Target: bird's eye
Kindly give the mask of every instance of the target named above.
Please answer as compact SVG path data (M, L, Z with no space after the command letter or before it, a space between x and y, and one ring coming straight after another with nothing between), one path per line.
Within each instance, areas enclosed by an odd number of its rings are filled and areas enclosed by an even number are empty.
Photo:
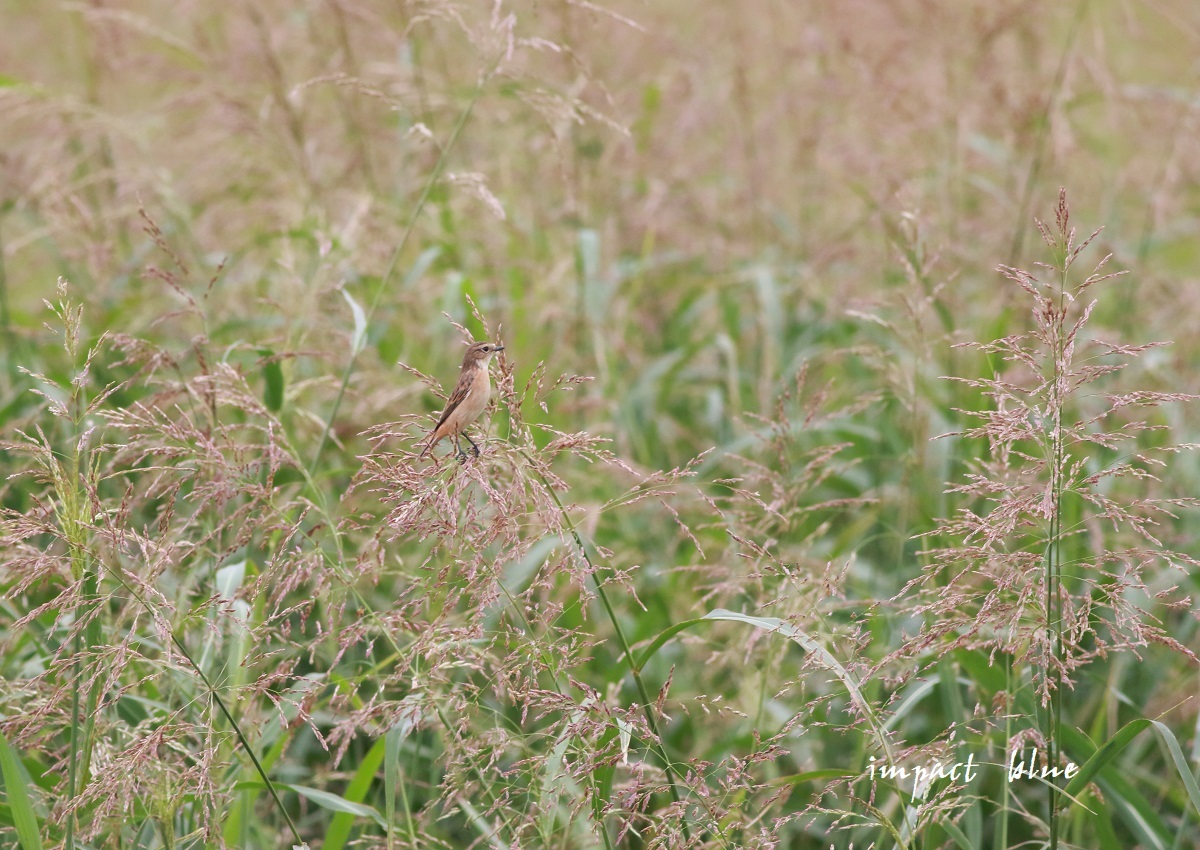
M491 346L486 345L482 347L482 351L487 352L491 350Z

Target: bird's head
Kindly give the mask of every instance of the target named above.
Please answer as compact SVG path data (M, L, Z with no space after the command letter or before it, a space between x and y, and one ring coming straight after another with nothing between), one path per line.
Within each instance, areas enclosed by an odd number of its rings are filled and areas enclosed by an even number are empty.
M463 360L463 367L474 366L480 366L485 367L491 358L496 352L504 350L504 346L490 342L477 342L468 347Z

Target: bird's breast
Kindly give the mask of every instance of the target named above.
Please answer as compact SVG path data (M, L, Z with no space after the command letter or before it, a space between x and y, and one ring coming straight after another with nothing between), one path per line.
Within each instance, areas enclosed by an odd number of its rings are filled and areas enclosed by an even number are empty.
M474 420L483 412L490 398L491 390L489 377L486 369L476 369L472 381L471 388L461 405L462 411L461 421L464 425Z

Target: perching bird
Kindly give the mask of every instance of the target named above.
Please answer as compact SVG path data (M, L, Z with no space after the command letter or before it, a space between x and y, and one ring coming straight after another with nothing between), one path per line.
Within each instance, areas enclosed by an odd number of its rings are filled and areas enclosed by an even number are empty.
M469 346L464 356L458 381L437 424L430 435L428 444L419 457L424 457L439 441L448 436L453 436L460 461L466 460L466 451L461 448L459 436L465 437L472 448L477 459L480 455L480 450L464 429L481 415L490 399L491 387L488 366L489 361L496 352L504 350L504 346L488 342L478 342Z

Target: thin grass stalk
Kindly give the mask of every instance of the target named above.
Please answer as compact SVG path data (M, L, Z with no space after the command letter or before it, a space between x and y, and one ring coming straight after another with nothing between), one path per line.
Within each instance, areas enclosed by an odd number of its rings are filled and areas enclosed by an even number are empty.
M71 673L73 679L69 747L67 800L70 804L77 796L78 780L78 762L80 715L79 682L78 670L82 640L81 635L77 633L73 640L73 652L74 660ZM64 840L65 850L74 850L75 811L72 805L67 817Z
M73 365L69 407L65 411L71 448L66 470L52 454L46 461L59 498L58 521L66 540L73 581L81 583L82 605L75 618L76 624L81 616L86 621L83 630L75 628L72 639L71 690L71 723L69 740L68 801L71 807L67 820L64 847L74 849L76 818L73 802L86 782L90 769L90 756L95 704L101 679L98 675L84 702L82 695L84 686L85 651L98 646L102 639L99 620L99 581L88 559L86 525L89 520L85 488L79 479L87 458L82 447L82 422L86 408L86 392L78 360L78 351L81 311L74 311L65 298L65 283L60 279L59 285L60 303L58 313L63 323L64 347Z
M1001 783L1000 799L996 826L994 847L1005 848L1009 846L1008 829L1008 814L1011 803L1011 783L1006 781ZM1015 668L1014 659L1009 659L1005 666L1005 685L1006 703L1011 704L1015 701L1014 694L1020 678ZM1008 751L1013 737L1013 713L1006 708L1004 712L1004 733L1003 740L1005 744L1001 759L1007 762Z
M666 750L653 710L653 701L645 684L627 638L599 577L599 571L588 553L584 540L555 490L523 448L517 447L518 451L549 493L581 556L586 563L598 596L612 625L622 652L625 658L641 700L643 713L654 739L650 744L650 748L661 761L666 774L670 796L676 805L682 806L675 769ZM680 820L686 842L691 842L691 831L686 817ZM714 813L709 811L715 825L717 819ZM702 805L709 808L703 800Z
M497 582L511 609L520 619L527 633L532 635L534 631L533 625L519 604L502 582ZM538 651L543 657L542 659L558 691L562 692L563 688L553 664L546 656L545 652L539 647ZM601 821L600 827L606 850L614 850L611 840L607 830ZM595 791L593 774L589 773L588 778Z
M16 338L12 331L12 326L9 302L9 296L2 224L4 224L0 216L0 341L8 354L5 365L11 376L15 377L16 371L13 355Z
M287 811L274 785L239 724L200 665L193 659L182 641L173 629L169 633L171 642L196 673L232 728L242 748L247 754L260 778L263 782L286 821L297 845L306 846L301 837L297 827ZM122 576L114 571L109 574L137 601L152 615L156 612L140 591L125 581Z
M396 658L403 654L403 649L396 641L391 632L379 618L378 612L373 608L354 583L351 576L344 569L340 558L334 559L325 551L321 550L322 557L340 579L358 603L360 614L364 619L368 619L378 627L379 632L391 647ZM471 769L480 787L494 809L498 802L483 774L472 761ZM440 705L434 702L434 710L443 729L452 736L457 734L455 728L443 711ZM406 826L411 838L416 839L410 808L405 810ZM340 536L335 525L331 524L335 538L338 542L340 556ZM420 674L420 665L414 662L414 681ZM401 794L407 807L407 792L401 782ZM313 480L307 470L303 470L306 479L315 487ZM391 825L389 821L388 832L390 848L391 834Z
M1064 388L1069 378L1064 372L1066 352L1064 333L1066 309L1067 270L1069 263L1069 245L1061 245L1063 254L1059 266L1058 314L1054 323L1053 378L1050 395L1053 424L1051 439L1051 486L1052 508L1046 557L1046 606L1047 628L1050 636L1053 673L1047 668L1050 705L1047 733L1047 760L1052 771L1058 767L1060 754L1064 668L1062 574L1062 509L1064 452L1062 423L1065 400ZM1046 783L1049 810L1048 815L1050 850L1057 850L1059 834L1058 805L1059 789L1052 772Z
M487 71L480 78L444 145L415 205L409 221L392 255L365 314L364 326L368 329L384 293L387 289L399 260L407 245L433 188L437 183L456 144L486 86L498 68L501 60L499 55ZM325 423L315 451L308 467L310 475L314 473L338 413L351 377L356 367L360 351L354 346L343 374L333 406ZM315 490L317 500L324 502L324 492Z
M297 844L301 846L307 846L300 836L298 829L279 796L278 792L239 725L211 682L198 664L193 660L180 639L171 631L171 641L193 668L202 681L219 708L222 714L230 724L240 744L251 760L257 772L269 791L277 807L284 817Z
M283 815L298 845L304 844L294 823L283 804L276 789L238 723L199 664L194 660L177 634L172 629L169 639L199 677L233 730L240 744L251 760L259 776L271 794L277 807ZM72 718L72 758L70 763L68 784L70 789L75 789L71 797L76 793L77 773L83 773L77 769L74 757L78 725L75 721L79 711L79 696L78 677L76 677L76 686L73 691ZM154 613L152 606L136 588L125 582L122 576L113 572L112 577L136 600L150 613ZM64 847L73 847L74 816L73 811L67 823ZM77 651L82 633L77 632L75 638ZM85 559L88 554L85 547L81 552Z
M1045 107L1037 121L1035 137L1032 147L1034 153L1024 180L1014 228L1014 234L1009 253L1008 266L1016 265L1023 249L1026 227L1034 192L1037 187L1046 155L1053 109L1063 90L1070 56L1090 0L1080 0L1070 24L1054 78L1050 85Z
M404 825L410 845L415 847L418 843L418 837L416 827L412 815L412 808L407 791L407 782L402 781L397 783L403 809ZM388 831L388 846L390 850L392 843L392 824L389 816Z
M78 549L78 557L84 570L83 599L83 615L88 618L83 633L86 648L90 650L100 647L104 639L100 617L103 608L100 595L100 573L96 566L97 561L89 556L86 546L86 540L82 537L83 525L77 525L78 541L72 545ZM96 670L92 684L87 692L83 713L84 733L80 777L83 782L89 780L96 718L104 685L104 677ZM89 519L85 492L80 487L78 504L83 510L82 518ZM77 675L76 687L82 682ZM81 665L76 672L83 671Z

